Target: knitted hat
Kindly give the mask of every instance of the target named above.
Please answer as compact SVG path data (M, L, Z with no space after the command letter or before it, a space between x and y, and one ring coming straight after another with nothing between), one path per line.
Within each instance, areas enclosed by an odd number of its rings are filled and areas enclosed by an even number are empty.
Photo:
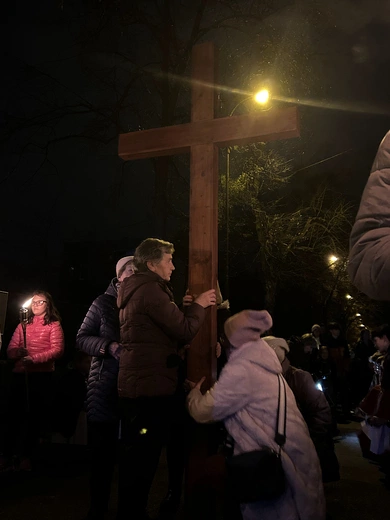
M281 364L283 362L286 356L290 349L285 339L272 336L266 336L268 337L263 337L262 339L267 342L270 347L274 350Z
M129 262L134 260L134 256L125 256L118 260L118 261L116 265L116 274L117 278L119 276L118 274L124 265L128 263Z
M319 329L321 329L321 326L318 324L314 324L311 329L312 334L314 331L314 330Z
M237 348L248 342L258 340L261 334L272 327L272 319L268 311L245 310L230 317L225 323L224 328L225 334L229 342L233 347Z

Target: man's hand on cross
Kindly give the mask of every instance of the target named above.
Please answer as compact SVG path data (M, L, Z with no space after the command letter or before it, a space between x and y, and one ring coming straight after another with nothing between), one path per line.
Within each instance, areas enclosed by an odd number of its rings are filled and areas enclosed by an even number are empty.
M205 308L212 306L216 304L216 290L214 289L210 289L196 297L195 302Z

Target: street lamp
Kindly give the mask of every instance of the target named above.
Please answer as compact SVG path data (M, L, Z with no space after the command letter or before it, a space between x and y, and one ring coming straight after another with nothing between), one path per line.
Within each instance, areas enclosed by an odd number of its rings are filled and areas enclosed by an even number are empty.
M229 210L230 196L229 190L230 178L230 155L232 148L227 146L226 159L226 177L225 188L226 202L225 200L226 208L226 269L225 298L229 298L229 242L230 228L229 224L230 214ZM232 117L239 106L251 99L260 105L266 106L270 99L270 92L266 89L262 89L254 94L246 97L234 106L228 117Z
M334 268L336 263L338 262L339 258L333 254L332 254L328 256L328 263L330 268Z
M262 89L262 90L256 93L254 97L255 101L260 104L267 104L270 98L270 94L268 90L266 89Z

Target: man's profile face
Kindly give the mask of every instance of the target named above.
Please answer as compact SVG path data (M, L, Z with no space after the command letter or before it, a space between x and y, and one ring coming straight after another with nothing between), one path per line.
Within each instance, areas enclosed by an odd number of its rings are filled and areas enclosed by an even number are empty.
M386 336L384 336L381 338L376 336L374 339L375 346L380 353L384 353L387 352L389 345L389 341Z
M152 271L159 275L160 277L166 281L170 281L171 275L175 268L173 262L172 254L164 253L163 252L163 256L159 263L152 262L148 262L148 268Z

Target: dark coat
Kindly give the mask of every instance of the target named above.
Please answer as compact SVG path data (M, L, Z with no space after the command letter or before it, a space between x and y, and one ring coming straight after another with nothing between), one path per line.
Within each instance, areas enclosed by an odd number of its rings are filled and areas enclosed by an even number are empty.
M303 370L291 366L289 361L286 357L282 364L283 374L295 397L297 405L309 429L310 434L319 458L322 472L322 477L324 482L336 481L340 479L339 470L339 464L334 451L333 441L330 435L330 431L332 422L332 416L330 407L323 392L316 387L311 374Z
M292 366L287 358L282 362L283 374L288 384L292 390L296 399L297 404L307 424L311 434L328 434L332 421L332 419L330 407L322 391L316 388L314 381L310 373Z
M385 356L383 360L383 368L381 384L383 390L390 391L390 351L388 351Z
M87 416L89 421L111 421L117 419L117 382L119 363L109 352L109 345L113 342L119 342L120 337L119 330L119 311L116 304L118 280L114 277L105 293L96 298L89 309L78 332L76 340L77 348L86 353L92 357L87 386Z
M381 384L382 396L379 407L375 415L379 417L385 418L390 422L390 354L388 351L384 358L383 363L383 368Z
M341 334L338 338L334 338L331 334L328 334L324 342L324 345L327 346L329 354L329 358L334 362L336 369L337 378L344 378L348 372L350 361L350 354L347 341Z
M120 320L121 342L123 349L121 354L118 381L118 392L120 397L134 398L142 396L152 396L171 395L175 393L177 386L178 373L177 352L177 343L189 344L198 331L204 319L205 311L203 307L195 303L186 308L185 315L174 303L170 285L155 273L149 271L138 273L124 280L120 287L118 295L118 306L120 310Z

